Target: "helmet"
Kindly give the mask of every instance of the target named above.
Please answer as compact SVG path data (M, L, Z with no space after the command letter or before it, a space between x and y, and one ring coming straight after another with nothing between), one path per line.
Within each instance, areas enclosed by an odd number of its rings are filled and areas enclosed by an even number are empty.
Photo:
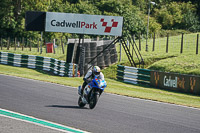
M98 66L94 66L93 68L93 72L95 76L99 76L101 70L100 69Z

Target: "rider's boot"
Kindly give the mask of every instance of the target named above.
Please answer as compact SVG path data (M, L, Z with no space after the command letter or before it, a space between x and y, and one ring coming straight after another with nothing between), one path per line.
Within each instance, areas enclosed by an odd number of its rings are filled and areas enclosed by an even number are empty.
M83 90L85 89L81 88L81 96L83 96Z

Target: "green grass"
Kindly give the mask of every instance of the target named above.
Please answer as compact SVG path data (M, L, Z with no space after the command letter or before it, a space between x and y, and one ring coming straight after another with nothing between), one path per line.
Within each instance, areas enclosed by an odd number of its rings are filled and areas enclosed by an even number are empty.
M120 82L113 79L106 79L108 86L105 90L105 92L122 95L133 97L135 97L145 99L151 99L151 100L164 102L182 105L200 108L200 97L198 96L185 94L179 93L153 88L149 88L149 87L133 85ZM82 81L83 83L82 77L69 78L71 77L62 77L50 75L44 72L26 68L16 67L4 65L0 65L0 73L3 74L10 75L27 78L44 81L54 83L60 84L68 86L77 87L77 86L82 84Z
M148 67L150 69L162 71L167 72L172 72L188 74L193 75L200 75L200 56L194 55L188 55L184 54L182 55L181 55L177 57L164 59L157 62L153 64Z
M199 61L200 55L200 46L199 47L199 54L196 54L196 50L197 36L198 33L193 33L191 34L184 34L183 43L183 51L182 55L180 52L181 46L181 39L182 35L175 36L169 37L169 49L167 54L166 51L166 45L167 39L166 37L162 38L156 38L155 45L155 51L152 51L153 45L153 39L148 39L148 52L144 51L146 50L146 40L144 39L141 40L141 54L143 57L145 64L144 68L148 68L148 69L164 71L171 72L175 72L183 74L189 74L200 75L200 71L199 67L200 67ZM124 51L122 51L122 60L119 64L130 66L130 64L126 55ZM136 43L138 47L139 42L137 39ZM138 61L135 56L135 61L138 62ZM200 42L199 40L199 46Z

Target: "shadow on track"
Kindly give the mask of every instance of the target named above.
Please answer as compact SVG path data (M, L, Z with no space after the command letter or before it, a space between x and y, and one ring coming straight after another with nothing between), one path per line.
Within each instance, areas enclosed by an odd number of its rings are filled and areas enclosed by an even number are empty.
M85 107L81 108L78 106L72 106L58 105L48 105L44 107L49 107L60 108L64 108L77 109L89 109Z

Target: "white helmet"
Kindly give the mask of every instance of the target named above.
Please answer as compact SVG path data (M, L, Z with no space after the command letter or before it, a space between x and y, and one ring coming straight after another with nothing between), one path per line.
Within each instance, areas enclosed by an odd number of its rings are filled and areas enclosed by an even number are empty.
M99 76L100 74L101 69L97 66L94 66L93 68L93 72L95 76Z

